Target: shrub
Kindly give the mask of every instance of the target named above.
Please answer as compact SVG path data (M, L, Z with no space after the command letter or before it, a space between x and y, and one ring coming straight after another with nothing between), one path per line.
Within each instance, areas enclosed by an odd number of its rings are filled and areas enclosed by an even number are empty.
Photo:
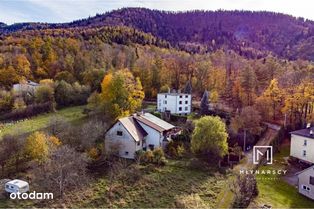
M152 163L154 159L154 155L152 151L149 150L145 152L143 160L145 163Z
M179 158L183 157L183 156L186 152L186 150L184 144L180 141L175 141L173 140L169 142L166 147L166 151L167 155L171 156L169 157Z
M26 108L26 105L23 99L24 98L19 97L15 99L14 102L13 106L14 110L22 110Z
M145 155L145 151L141 150L139 150L135 152L135 160L137 163L141 163L144 159Z
M54 89L51 87L47 85L43 85L41 86L36 90L35 95L35 99L37 103L54 102Z
M26 109L21 109L13 110L12 112L0 115L0 121L11 120L18 120L30 117L43 113L49 112L54 110L54 104L49 102L47 103L30 105L25 108Z
M153 153L153 162L157 164L158 165L164 165L166 162L165 156L163 151L162 148L158 148L154 150Z
M1 90L0 91L0 112L7 112L12 110L13 105L14 101L12 93L7 91Z
M178 146L176 150L177 156L181 158L181 156L182 158L185 153L185 151L184 144L183 146L182 144Z
M99 158L100 154L98 149L94 147L90 149L89 149L88 153L88 157L93 160L97 160Z
M161 113L159 112L153 112L152 114L157 117L160 118L161 118Z
M251 175L246 175L244 176L238 175L231 188L233 188L232 190L235 195L235 196L233 204L233 208L247 208L250 203L252 199L258 195L258 189L256 179L255 177L252 173Z

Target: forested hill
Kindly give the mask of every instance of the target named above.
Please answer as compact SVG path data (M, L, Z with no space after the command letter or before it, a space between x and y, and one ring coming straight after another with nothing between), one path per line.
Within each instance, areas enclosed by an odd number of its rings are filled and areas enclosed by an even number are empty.
M0 33L8 33L23 30L35 29L56 28L83 27L116 26L128 26L147 33L150 33L156 37L170 42L172 46L192 52L203 52L214 51L219 48L232 49L242 55L249 57L259 57L264 56L270 52L281 57L291 59L300 59L314 60L314 22L301 18L297 18L287 15L269 12L229 11L202 11L180 12L167 12L138 8L126 8L117 10L85 19L75 21L71 23L58 24L25 23L8 26L0 24Z

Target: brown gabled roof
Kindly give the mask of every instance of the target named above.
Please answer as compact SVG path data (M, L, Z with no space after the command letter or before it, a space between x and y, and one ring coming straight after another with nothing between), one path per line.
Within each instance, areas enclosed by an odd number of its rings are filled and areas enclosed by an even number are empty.
M139 141L143 140L144 137L147 136L147 133L140 125L132 116L128 117L125 117L118 120L121 122L121 123L134 139L135 141Z
M140 115L135 114L133 117L140 122L141 122L146 125L158 131L159 132L161 132L169 130L174 128L176 127L169 123L149 113L145 113L143 114L138 114Z
M135 119L154 129L160 132L162 132L166 129L163 129L163 128L148 120L142 117L138 116L134 116Z

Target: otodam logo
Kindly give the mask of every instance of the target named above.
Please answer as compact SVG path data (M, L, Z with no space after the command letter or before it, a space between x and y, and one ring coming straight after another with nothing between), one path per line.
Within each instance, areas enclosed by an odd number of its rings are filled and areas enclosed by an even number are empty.
M265 158L266 160L266 164L272 164L273 162L273 147L271 146L254 146L253 149L253 164L259 164L261 160Z

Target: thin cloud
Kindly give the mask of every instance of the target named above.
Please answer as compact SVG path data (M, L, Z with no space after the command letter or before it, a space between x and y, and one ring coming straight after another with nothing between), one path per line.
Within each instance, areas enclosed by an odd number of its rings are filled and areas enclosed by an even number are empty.
M231 10L238 10L271 11L284 13L299 17L299 16L314 20L314 14L311 10L310 1L304 0L299 0L297 1L291 0L213 0L1 0L0 9L0 22L4 22L10 24L18 22L67 22L92 16L98 13L103 13L115 9L126 7L148 7L146 8L174 11L183 11L199 9L208 10L216 10L220 9Z

